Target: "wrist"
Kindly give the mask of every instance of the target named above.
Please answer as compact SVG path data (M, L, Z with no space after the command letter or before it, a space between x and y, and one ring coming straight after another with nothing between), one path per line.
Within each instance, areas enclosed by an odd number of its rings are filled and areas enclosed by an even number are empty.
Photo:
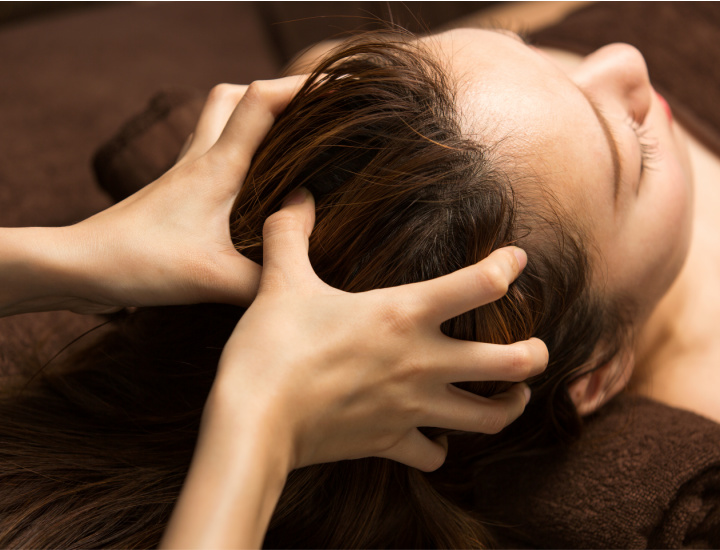
M223 369L219 369L203 413L203 429L214 430L219 433L232 433L243 434L242 437L226 439L223 443L229 449L251 445L260 453L271 455L270 469L275 475L285 477L294 467L294 444L290 422L283 409L283 403L274 398L273 392L254 392L248 390L249 380L238 380L234 373L228 373ZM239 388L244 388L240 393Z
M199 438L188 476L161 545L163 547L210 548L260 548L264 536L290 470L290 458L282 431L278 434L276 419L271 407L252 406L238 398L237 385L234 392L216 380L204 410Z
M71 271L67 266L69 252L67 248L72 246L66 235L65 228L45 227L30 227L26 228L0 228L0 311L1 316L30 312L63 309L69 295L68 280Z

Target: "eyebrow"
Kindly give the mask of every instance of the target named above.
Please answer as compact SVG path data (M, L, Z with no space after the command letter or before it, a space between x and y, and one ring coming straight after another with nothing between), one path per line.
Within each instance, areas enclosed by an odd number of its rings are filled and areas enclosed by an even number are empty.
M584 96L593 110L603 131L609 147L612 159L613 166L614 188L614 200L617 200L620 188L621 166L617 143L606 119L601 110L597 105L592 98L582 87L578 86L578 88Z

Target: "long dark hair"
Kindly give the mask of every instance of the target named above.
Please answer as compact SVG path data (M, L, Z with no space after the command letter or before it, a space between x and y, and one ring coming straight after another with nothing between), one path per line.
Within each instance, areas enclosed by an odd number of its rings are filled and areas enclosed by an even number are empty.
M278 120L256 154L230 221L237 250L259 262L262 257L262 223L292 190L304 184L317 198L317 222L310 244L310 257L317 274L331 285L353 292L434 278L476 262L498 247L517 243L530 253L528 266L503 299L444 323L444 333L460 339L505 343L536 336L545 340L551 355L547 371L532 381L533 399L522 418L498 435L449 432L449 459L439 471L429 475L385 459L366 459L313 466L292 472L272 520L264 545L270 547L482 547L492 544L492 518L473 514L472 488L484 463L564 441L578 433L580 423L565 386L572 375L616 353L621 345L620 319L611 302L590 289L590 258L584 236L571 217L550 200L527 202L513 190L513 176L502 169L503 160L492 145L465 138L459 126L452 83L432 56L403 38L379 35L350 42L324 59ZM0 542L1 546L64 547L148 547L157 545L187 472L202 412L221 350L243 310L232 306L204 304L195 306L149 308L118 314L77 349L27 383L8 387L0 401ZM461 383L462 387L484 396L506 389L509 383ZM440 435L443 430L424 428L428 436ZM605 355L596 354L601 342Z

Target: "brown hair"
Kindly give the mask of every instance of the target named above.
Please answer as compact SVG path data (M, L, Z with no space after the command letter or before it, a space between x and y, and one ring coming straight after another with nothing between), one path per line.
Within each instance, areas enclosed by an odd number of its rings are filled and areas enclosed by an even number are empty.
M461 339L505 343L536 336L547 342L551 360L546 372L532 380L533 399L522 417L498 436L450 432L448 461L438 472L427 474L384 459L366 459L313 466L292 472L274 515L264 545L271 547L483 547L492 543L492 529L473 512L472 488L484 463L569 439L581 426L565 386L571 375L618 352L622 325L611 303L591 290L589 262L581 231L549 200L531 204L516 193L494 147L464 137L457 121L453 88L443 68L417 46L396 37L375 36L351 42L325 59L274 125L255 157L230 222L237 249L258 262L262 257L262 223L294 188L304 185L317 197L317 223L310 242L310 257L317 274L329 284L352 292L434 278L478 261L500 246L518 242L529 252L528 266L503 299L445 322L443 332ZM0 518L1 546L121 547L157 545L189 465L202 410L222 347L243 311L239 307L208 305L154 308L119 314L81 349L19 389L6 391L0 403ZM460 385L483 396L504 390L508 383L464 383ZM427 428L423 431L433 437L445 431ZM600 341L606 356L595 357Z

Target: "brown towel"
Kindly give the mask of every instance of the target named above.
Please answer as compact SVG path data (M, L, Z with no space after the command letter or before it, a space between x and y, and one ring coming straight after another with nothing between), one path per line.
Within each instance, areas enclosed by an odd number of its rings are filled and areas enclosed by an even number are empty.
M720 425L705 418L640 397L620 396L589 421L580 440L568 448L536 456L514 459L487 468L478 481L477 496L478 511L506 526L501 529L508 545L559 548L720 548Z
M146 109L125 123L116 136L98 150L93 157L93 166L98 183L116 201L120 201L154 180L173 166L183 145L195 126L204 102L204 96L198 92L188 91L159 92L150 101Z
M532 37L534 43L573 51L585 55L604 45L615 42L625 42L636 46L645 56L651 80L672 106L676 118L710 149L720 156L720 110L717 105L720 94L720 2L599 2L574 13L558 24L537 33Z

